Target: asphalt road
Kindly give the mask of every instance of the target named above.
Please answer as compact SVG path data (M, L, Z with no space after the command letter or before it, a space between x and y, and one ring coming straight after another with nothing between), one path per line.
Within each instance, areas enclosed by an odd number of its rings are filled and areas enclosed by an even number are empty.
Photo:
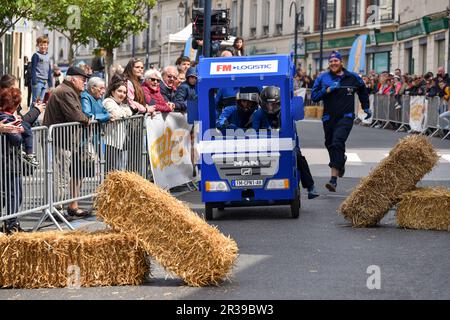
M395 211L390 211L378 227L358 229L352 227L337 211L340 204L357 184L387 153L405 134L386 130L355 126L347 145L348 153L356 154L348 163L345 178L339 180L338 193L330 194L324 187L329 175L328 160L323 149L323 135L320 122L301 122L302 150L308 160L321 196L311 201L302 193L302 209L299 219L291 219L289 207L243 208L226 209L222 212L215 211L215 220L211 222L237 242L239 249L238 261L228 280L219 287L195 288L188 287L176 276L166 274L162 267L154 263L152 269L152 277L142 286L70 289L0 290L0 299L155 299L168 300L191 299L198 300L261 299L277 300L308 299L450 299L450 232L408 230L397 228L395 218ZM425 185L444 185L450 188L450 150L450 141L433 138L432 143L443 157L439 164L420 184ZM204 214L198 191L178 195L200 214ZM101 224L92 221L78 224L84 228L98 228Z

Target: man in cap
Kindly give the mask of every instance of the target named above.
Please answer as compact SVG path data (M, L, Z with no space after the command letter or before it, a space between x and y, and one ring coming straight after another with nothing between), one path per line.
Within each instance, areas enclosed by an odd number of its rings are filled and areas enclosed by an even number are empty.
M48 126L64 123L79 122L85 125L89 125L91 121L82 111L81 100L81 94L85 88L86 79L90 77L80 68L76 67L70 67L67 71L64 81L55 89L50 97L44 116L43 125ZM71 194L71 198L76 198L80 192L82 179L75 175L81 173L74 158L79 158L79 154L75 151L80 145L81 133L78 127L74 127L70 130L54 130L54 165L55 163L54 174L55 202L65 200L66 190L70 179ZM77 201L72 201L68 207L69 216L84 217L90 214L78 208Z
M331 169L331 179L325 186L330 192L335 192L337 187L337 177L341 177L344 175L346 158L345 153L345 143L349 135L352 128L354 119L355 101L354 95L357 93L363 110L367 115L365 119L371 118L371 112L369 108L369 98L366 86L360 76L343 68L342 55L337 51L333 51L329 57L329 70L321 74L316 80L313 87L311 97L314 102L323 101L324 111L322 119L325 138L325 145L328 151L330 159L329 165Z

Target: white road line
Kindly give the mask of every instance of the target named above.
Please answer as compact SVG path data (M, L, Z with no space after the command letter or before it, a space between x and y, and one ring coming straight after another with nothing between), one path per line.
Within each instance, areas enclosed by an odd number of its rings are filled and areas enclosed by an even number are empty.
M362 162L357 153L346 153L347 158L347 162Z
M446 160L446 161L450 162L450 154L441 154L440 157L441 155L442 159Z

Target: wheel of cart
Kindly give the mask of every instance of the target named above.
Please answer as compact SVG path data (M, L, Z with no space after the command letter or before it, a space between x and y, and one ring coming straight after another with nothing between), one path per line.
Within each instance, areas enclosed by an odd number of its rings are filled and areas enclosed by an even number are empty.
M295 192L295 197L291 201L290 207L291 211L291 217L298 220L300 211L301 206L300 193L298 187Z
M205 203L205 220L209 221L213 220L213 209L214 209L212 205L208 203Z

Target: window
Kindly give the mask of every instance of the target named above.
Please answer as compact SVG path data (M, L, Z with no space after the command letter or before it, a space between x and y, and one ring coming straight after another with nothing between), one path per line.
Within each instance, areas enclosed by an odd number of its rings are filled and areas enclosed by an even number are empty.
M193 7L198 8L204 8L204 0L194 0L193 5Z
M270 0L269 2L268 0L264 2L264 6L263 21L263 33L264 35L268 35L269 34L269 30L270 12Z
M414 74L414 66L413 49L411 48L405 50L405 54L407 65L407 69L409 74Z
M184 28L185 21L185 17L182 17L178 15L177 24L177 29L180 30Z
M257 17L257 2L258 1L254 0L253 1L251 5L251 9L250 26L250 35L254 37L255 36L256 36Z
M334 0L320 0L322 1L326 1L325 6L325 10L324 25L326 29L336 28L336 1Z
M420 69L421 74L425 74L427 71L427 46L426 44L424 45L420 45L420 49L419 53L420 57Z
M345 20L344 22L345 26L358 25L359 25L360 21L360 1L358 0L346 0L345 6L346 10L345 15Z
M171 33L172 23L172 17L170 16L168 17L166 17L166 30L167 34L170 34Z
M230 26L231 30L230 30L232 35L237 36L237 30L238 24L237 26L238 18L238 5L237 0L235 0L232 2L231 9L231 17Z
M438 53L437 59L437 63L438 63L437 67L444 66L445 66L445 59L446 51L445 44L445 40L439 40L441 41L437 41L437 55Z
M377 21L381 21L392 20L394 19L395 5L395 0L368 0L368 5L377 7L378 13Z
M373 69L378 73L380 73L384 71L390 71L390 52L381 52L379 53L374 53L373 56Z
M280 1L276 1L276 16L275 14L276 20L276 24L282 24L283 22L283 16L284 4L284 0L278 0Z

